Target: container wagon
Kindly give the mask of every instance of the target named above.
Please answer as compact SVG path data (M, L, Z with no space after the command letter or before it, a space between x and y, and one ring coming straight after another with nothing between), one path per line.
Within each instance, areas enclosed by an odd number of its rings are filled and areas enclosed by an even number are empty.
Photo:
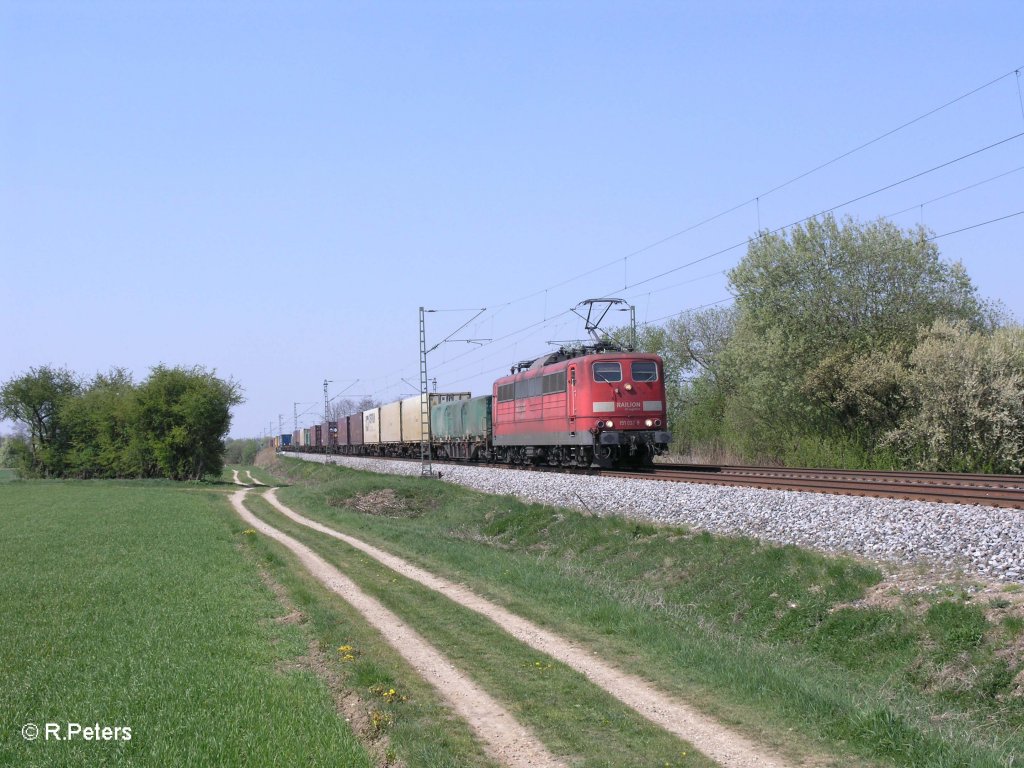
M480 461L493 459L491 448L492 432L492 395L487 395L474 398L438 404L431 409L430 418L432 435L431 440L437 457Z
M357 413L347 417L349 440L349 453L362 454L364 450L364 422L362 413Z
M380 408L375 408L362 412L363 430L363 439L364 451L375 455L379 455L380 447Z
M400 455L403 441L402 432L401 402L397 401L380 406L379 411L380 435L380 449L382 454L389 455Z

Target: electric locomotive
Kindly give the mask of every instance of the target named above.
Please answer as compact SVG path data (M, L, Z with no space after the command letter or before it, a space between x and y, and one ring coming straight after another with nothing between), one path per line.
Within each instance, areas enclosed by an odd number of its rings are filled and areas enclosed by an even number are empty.
M568 466L642 466L652 464L655 456L665 451L672 438L665 428L666 412L663 361L658 355L624 351L615 345L599 343L577 347L565 347L535 360L518 363L509 374L493 384L493 459L499 462L549 464Z

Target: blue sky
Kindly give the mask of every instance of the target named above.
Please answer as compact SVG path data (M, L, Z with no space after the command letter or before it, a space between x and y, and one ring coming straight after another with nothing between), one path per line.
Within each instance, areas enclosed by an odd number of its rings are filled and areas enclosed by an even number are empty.
M1015 69L1024 66L1024 3L652 2L254 2L0 2L0 381L47 362L87 375L124 365L141 378L157 363L207 366L242 383L248 401L235 410L232 435L250 436L292 421L293 402L322 406L322 380L388 401L407 394L418 376L418 308L490 308L459 336L498 339L489 345L446 344L429 356L440 389L482 392L515 361L544 353L548 341L581 338L582 323L564 311L586 297L612 295L630 298L644 322L728 297L725 275L745 252L737 247L647 283L650 277L741 243L761 228L780 227L1004 140L1002 144L836 211L865 221L886 214L906 228L921 222L939 235L1024 210L1024 136L1024 106ZM1024 318L1024 215L938 239L944 257L963 262L982 292ZM768 190L998 78L996 83L782 189ZM473 313L429 314L428 344L441 340ZM649 246L740 203L748 203L709 224Z

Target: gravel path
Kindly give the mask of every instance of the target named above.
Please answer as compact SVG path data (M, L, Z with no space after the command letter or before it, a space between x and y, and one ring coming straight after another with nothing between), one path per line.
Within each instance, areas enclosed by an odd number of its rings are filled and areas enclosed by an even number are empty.
M566 768L566 764L549 753L542 743L493 698L450 663L445 656L376 599L366 594L353 582L303 544L259 519L244 507L244 499L249 489L242 489L231 495L231 502L237 514L252 528L277 541L295 553L301 563L312 575L354 607L410 665L419 675L429 682L480 738L489 754L499 762L512 768Z
M924 563L939 572L959 568L990 578L1024 583L1024 511L1001 508L722 486L545 473L487 467L434 464L444 480L489 493L514 495L528 500L601 514L618 514L663 524L682 525L718 533L746 535L781 544L793 544L832 553L845 553L903 565ZM405 475L420 475L419 463L310 454L292 454L297 458L321 462L325 461L364 470Z

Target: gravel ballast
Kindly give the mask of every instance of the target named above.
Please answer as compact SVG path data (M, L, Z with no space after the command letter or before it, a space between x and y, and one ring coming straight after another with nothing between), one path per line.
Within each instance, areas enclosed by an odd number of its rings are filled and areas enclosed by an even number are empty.
M1002 508L685 483L558 474L498 468L434 464L443 480L493 494L509 494L527 500L605 515L616 514L659 524L680 525L716 533L750 536L778 544L792 544L833 553L850 554L903 565L924 564L943 571L958 568L990 578L1024 582L1024 512ZM388 474L420 475L420 463L378 459L289 453L291 457Z

